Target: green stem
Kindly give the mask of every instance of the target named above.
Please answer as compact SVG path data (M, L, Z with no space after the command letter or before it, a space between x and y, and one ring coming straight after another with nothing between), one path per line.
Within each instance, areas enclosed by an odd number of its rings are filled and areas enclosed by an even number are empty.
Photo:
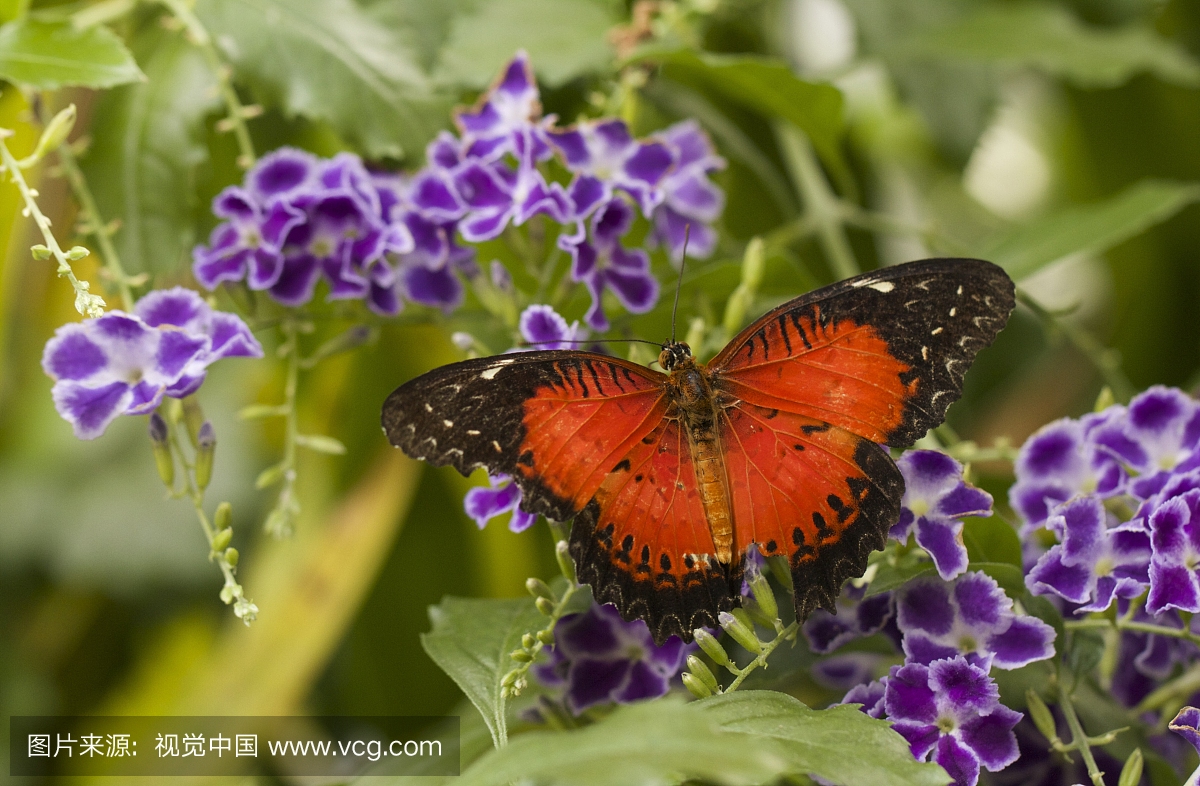
M843 223L844 217L841 201L831 189L821 170L808 138L798 128L781 122L776 127L776 132L795 185L801 195L806 215L816 224L818 240L834 271L839 279L857 275L860 271L847 237Z
M1067 747L1077 749L1083 758L1093 786L1105 786L1102 773L1099 769L1091 750L1086 734L1076 713L1067 691L1064 686L1060 667L1060 671L1058 683L1059 704L1072 735L1072 740Z
M1017 299L1028 308L1047 325L1056 329L1094 365L1104 378L1117 400L1128 401L1134 393L1134 387L1121 368L1120 354L1115 350L1105 346L1091 334L1060 318L1045 308L1024 290L1018 286L1017 291Z
M50 252L58 263L57 275L67 278L76 294L75 306L78 312L92 319L102 315L105 305L103 298L90 292L90 283L77 279L66 255L62 250L52 232L50 219L41 212L36 201L37 194L25 181L19 165L4 140L13 133L7 129L0 129L0 158L3 162L4 168L18 187L25 203L25 214L33 218L39 229Z
M766 668L768 656L785 640L791 640L799 629L799 623L794 622L778 631L776 636L769 642L764 643L761 651L756 658L744 667L735 671L735 679L721 693L728 693L736 690L753 671L760 667Z
M62 169L71 187L72 191L86 218L85 232L93 236L102 254L104 263L110 277L117 287L125 310L132 313L135 300L132 293L131 280L124 269L111 239L116 229L104 224L94 198L69 143L65 142L56 149Z
M185 0L160 0L184 27L193 44L199 48L217 79L220 94L227 108L227 116L222 123L233 131L239 148L238 164L247 169L255 163L256 155L245 119L254 116L256 112L242 104L232 84L231 69L222 59L215 47L211 36Z
M1081 620L1069 620L1064 622L1064 627L1069 630L1098 629L1114 628L1123 631L1130 631L1158 635L1187 640L1200 645L1200 636L1186 629L1174 628L1124 619L1112 620L1105 618L1092 618Z
M282 486L274 509L268 517L267 530L276 537L282 537L291 533L294 516L300 509L295 499L296 461L298 438L298 415L296 407L299 371L301 363L297 323L288 318L280 325L285 339L281 347L287 357L287 366L283 404L281 408L285 415L285 430L284 453L280 466L282 470Z

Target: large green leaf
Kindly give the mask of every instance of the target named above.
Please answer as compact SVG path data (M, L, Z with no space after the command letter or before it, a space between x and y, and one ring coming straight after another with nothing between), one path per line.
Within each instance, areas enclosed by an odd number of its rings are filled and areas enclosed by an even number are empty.
M413 51L399 36L376 21L351 0L200 0L195 10L235 66L237 79L250 85L261 102L281 107L287 113L325 121L344 139L369 156L420 156L424 144L448 121L449 99L434 95Z
M1191 203L1200 200L1200 184L1152 180L1144 180L1101 202L1069 207L1042 218L1003 232L987 241L979 251L980 256L1001 265L1016 279L1024 278L1050 263L1074 253L1100 253L1169 218Z
M99 100L92 124L93 143L83 163L85 174L96 198L103 221L121 218L121 227L113 241L125 267L130 273L171 271L187 263L196 240L193 218L196 205L195 172L206 159L204 118L218 103L214 76L199 51L180 35L154 26L133 42L146 70L148 81L115 89Z
M100 26L79 30L66 21L54 22L25 18L10 22L0 27L0 78L37 89L50 90L68 86L105 88L137 81L145 78L131 54L117 35L107 28Z
M613 52L606 42L606 32L618 22L618 12L610 0L477 0L470 9L453 17L436 72L438 80L479 88L489 83L519 48L527 50L540 79L550 85L561 84L580 75L604 68L613 60Z
M774 751L786 761L786 772L816 775L830 782L847 786L943 786L951 780L938 765L915 762L906 741L884 721L872 718L851 706L837 706L822 710L813 710L789 695L772 691L743 691L720 695L698 702L693 706L718 723L720 729L745 735L753 739L756 747L764 741L775 742Z
M970 562L983 562L1006 563L1018 567L1022 567L1022 551L1020 539L1015 528L999 516L993 516L986 518L969 518L964 521L963 538Z
M948 25L920 34L900 45L900 51L916 56L989 62L1033 67L1085 87L1109 87L1121 84L1138 73L1150 72L1164 80L1187 86L1200 85L1200 65L1181 48L1155 34L1150 28L1137 25L1116 29L1093 28L1083 24L1058 4L987 4L974 13Z
M501 678L516 665L508 654L521 646L521 637L544 626L546 619L537 609L532 598L508 599L473 599L448 596L429 610L433 630L421 636L422 646L431 659L455 681L484 717L495 743L500 746L507 737L505 702L501 695Z
M734 56L699 54L691 50L668 51L643 54L643 59L664 64L664 76L715 92L727 100L735 102L769 118L779 118L790 122L805 132L824 162L839 175L847 170L840 149L840 141L844 128L843 99L840 91L832 85L807 82L796 77L785 63L774 59L751 56Z

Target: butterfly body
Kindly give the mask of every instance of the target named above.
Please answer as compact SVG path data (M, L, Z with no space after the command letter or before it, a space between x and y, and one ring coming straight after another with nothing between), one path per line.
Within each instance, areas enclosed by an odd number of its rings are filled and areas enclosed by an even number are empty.
M522 509L562 521L573 519L569 547L580 581L591 584L597 601L614 603L626 619L643 618L659 642L674 633L689 641L695 627L715 625L717 613L738 605L745 562L752 553L786 557L791 567L796 617L802 619L817 606L831 608L845 579L863 574L870 551L881 548L900 511L904 480L883 446L905 447L942 421L947 408L960 394L965 369L1003 326L1015 302L1012 283L999 267L979 260L938 259L885 268L800 296L757 319L705 365L696 360L685 343L666 343L659 361L666 374L610 356L569 350L523 352L450 364L406 382L383 405L383 429L392 443L410 455L468 473L478 468L509 476L522 488Z

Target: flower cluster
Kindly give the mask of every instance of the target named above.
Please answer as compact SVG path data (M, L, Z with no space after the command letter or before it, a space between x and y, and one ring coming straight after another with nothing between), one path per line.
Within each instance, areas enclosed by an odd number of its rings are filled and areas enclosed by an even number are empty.
M213 310L196 292L177 287L173 289L153 291L138 301L132 314L116 311L60 327L45 347L41 365L54 382L52 394L57 410L82 440L100 436L118 415L145 415L155 410L166 396L181 398L191 395L202 385L209 365L224 357L263 357L262 347L238 316Z
M562 618L555 629L555 644L548 661L534 667L535 676L546 687L563 690L563 700L572 714L578 715L592 706L614 702L625 703L663 696L682 667L689 650L678 637L672 636L662 645L656 645L644 621L625 622L612 605L593 604L587 611Z
M723 194L707 177L725 164L695 122L682 122L647 140L635 139L622 119L606 118L559 129L553 116L542 117L538 90L527 55L519 53L475 106L457 113L458 134L443 132L427 147L427 166L409 177L371 172L351 153L325 161L293 149L276 150L248 171L243 186L228 188L214 200L213 212L225 222L215 228L207 245L194 249L194 274L210 290L225 281L243 281L252 290L264 290L283 305L298 306L311 300L318 280L326 280L329 299L363 299L377 314L395 315L406 300L451 310L461 303L464 290L458 274L477 275L473 250L458 244L488 241L540 214L564 228L556 242L572 256L571 278L586 285L593 298L585 321L596 330L608 329L601 298L608 289L627 310L642 313L658 302L659 288L644 250L629 247L626 239L639 213L652 224L651 241L665 244L674 259L682 256L684 229L692 225L690 255L706 257L716 244L711 224L723 210ZM547 179L544 164L557 155L572 176L566 185Z

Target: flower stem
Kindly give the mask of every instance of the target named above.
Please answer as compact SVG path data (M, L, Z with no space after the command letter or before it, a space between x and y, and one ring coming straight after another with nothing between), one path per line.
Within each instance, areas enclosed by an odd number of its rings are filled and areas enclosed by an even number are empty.
M857 274L860 270L846 235L843 222L845 212L841 206L841 201L830 187L823 174L808 138L796 127L780 122L775 129L781 144L783 155L791 173L793 181L802 198L806 217L810 217L816 227L818 240L834 272L839 279L848 278Z
M218 124L218 130L233 130L239 149L238 164L246 170L256 162L255 150L245 120L260 113L261 108L243 106L233 86L230 67L223 61L214 44L211 36L185 0L160 0L184 27L192 43L199 48L217 78L219 91L227 109L227 117Z
M265 527L269 533L276 537L285 537L291 533L295 517L301 509L295 496L296 460L298 437L298 415L296 405L299 373L301 362L298 335L298 327L295 321L288 319L280 324L285 339L279 350L287 356L287 368L283 403L281 409L285 416L284 455L279 465L282 475L282 485L275 507L268 516Z
M0 129L0 157L3 163L3 167L18 187L25 203L24 214L34 219L44 239L46 246L58 263L57 275L67 278L76 294L75 307L80 314L90 318L98 317L103 314L105 303L102 297L90 292L90 284L76 277L66 254L59 245L52 232L50 219L41 212L36 202L37 192L29 187L23 176L19 165L4 141L13 132L7 129ZM80 253L86 255L86 250L81 249Z
M1069 620L1064 622L1064 627L1069 630L1116 628L1117 630L1139 632L1187 640L1196 644L1200 645L1200 636L1184 628L1177 628L1130 620L1123 617L1115 621L1107 618L1098 617L1081 620Z
M73 193L86 218L85 232L94 237L103 257L103 261L109 276L117 287L124 309L132 313L135 300L132 293L133 280L126 273L111 239L116 230L114 226L104 224L94 198L72 150L70 144L64 141L57 150L61 167L71 187Z
M1105 786L1102 773L1099 769L1091 750L1088 740L1065 687L1060 664L1058 684L1059 704L1072 735L1072 742L1066 745L1066 749L1075 749L1079 751L1083 759L1092 782L1094 786Z
M785 640L792 640L799 629L799 623L794 622L786 627L777 630L777 634L771 641L763 643L761 652L747 665L735 671L735 679L721 693L728 693L736 690L752 672L758 668L767 666L767 659L774 650Z

